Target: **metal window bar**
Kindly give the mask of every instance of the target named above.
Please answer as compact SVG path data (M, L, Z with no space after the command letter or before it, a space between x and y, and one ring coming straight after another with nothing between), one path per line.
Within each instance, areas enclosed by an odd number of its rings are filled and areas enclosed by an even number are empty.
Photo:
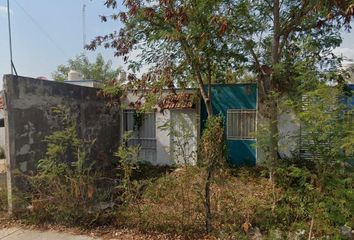
M256 109L229 109L227 112L227 140L232 140L255 139L254 132L255 134L256 128Z
M134 110L123 110L123 133L130 131L132 132L132 137L127 141L128 146L140 146L139 159L142 161L154 162L156 159L156 125L155 114L154 112L144 113L143 121L141 126L137 130L134 115L137 112Z

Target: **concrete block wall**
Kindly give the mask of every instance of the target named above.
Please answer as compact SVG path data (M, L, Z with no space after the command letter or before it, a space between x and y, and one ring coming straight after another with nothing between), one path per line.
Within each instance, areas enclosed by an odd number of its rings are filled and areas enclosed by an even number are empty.
M10 75L4 75L5 116L6 150L8 175L7 180L10 199L13 190L21 187L19 182L17 183L13 176L13 172L18 170L26 174L36 170L37 161L43 158L45 154L47 145L43 140L54 131L59 129L59 123L57 118L53 114L52 108L62 105L69 109L76 124L79 136L86 140L95 142L92 146L89 158L102 168L112 169L111 163L113 152L116 151L120 140L120 120L118 107L113 108L107 107L103 99L99 98L97 94L98 89L57 82Z

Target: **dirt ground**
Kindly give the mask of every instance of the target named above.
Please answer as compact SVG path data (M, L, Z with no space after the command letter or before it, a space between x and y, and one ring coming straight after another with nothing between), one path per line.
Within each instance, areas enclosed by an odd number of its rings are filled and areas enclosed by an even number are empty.
M77 235L85 235L99 239L106 240L156 240L188 240L194 238L190 238L182 236L149 232L149 233L142 232L138 230L134 229L130 229L124 228L118 229L111 227L103 227L92 229L88 229L72 228L63 226L53 225L28 225L21 222L17 220L11 219L6 216L6 213L2 213L0 219L0 229L11 228L15 228L13 227L24 229L44 231L52 231L63 232L72 234ZM198 239L209 240L216 239L206 236Z

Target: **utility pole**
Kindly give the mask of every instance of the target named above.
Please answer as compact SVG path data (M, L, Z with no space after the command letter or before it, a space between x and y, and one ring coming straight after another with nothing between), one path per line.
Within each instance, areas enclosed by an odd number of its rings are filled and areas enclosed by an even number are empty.
M12 44L11 30L11 26L10 9L10 4L9 0L7 0L7 7L8 23L9 40L10 56L10 61L11 73L13 76L13 72L14 66L13 61Z

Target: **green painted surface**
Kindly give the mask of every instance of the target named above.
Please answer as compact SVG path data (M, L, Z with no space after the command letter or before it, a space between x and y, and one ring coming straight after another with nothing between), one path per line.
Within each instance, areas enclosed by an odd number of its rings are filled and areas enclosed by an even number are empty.
M257 109L257 84L219 84L217 85L213 85L211 89L212 91L212 102L213 114L220 114L224 117L224 121L225 135L226 137L226 125L227 109ZM230 164L236 166L245 166L243 165L254 166L256 163L256 140L227 140L226 142L228 147L229 161ZM201 101L201 111L200 115L201 123L201 130L205 129L204 128L205 122L207 118L207 114L205 105L203 101Z

